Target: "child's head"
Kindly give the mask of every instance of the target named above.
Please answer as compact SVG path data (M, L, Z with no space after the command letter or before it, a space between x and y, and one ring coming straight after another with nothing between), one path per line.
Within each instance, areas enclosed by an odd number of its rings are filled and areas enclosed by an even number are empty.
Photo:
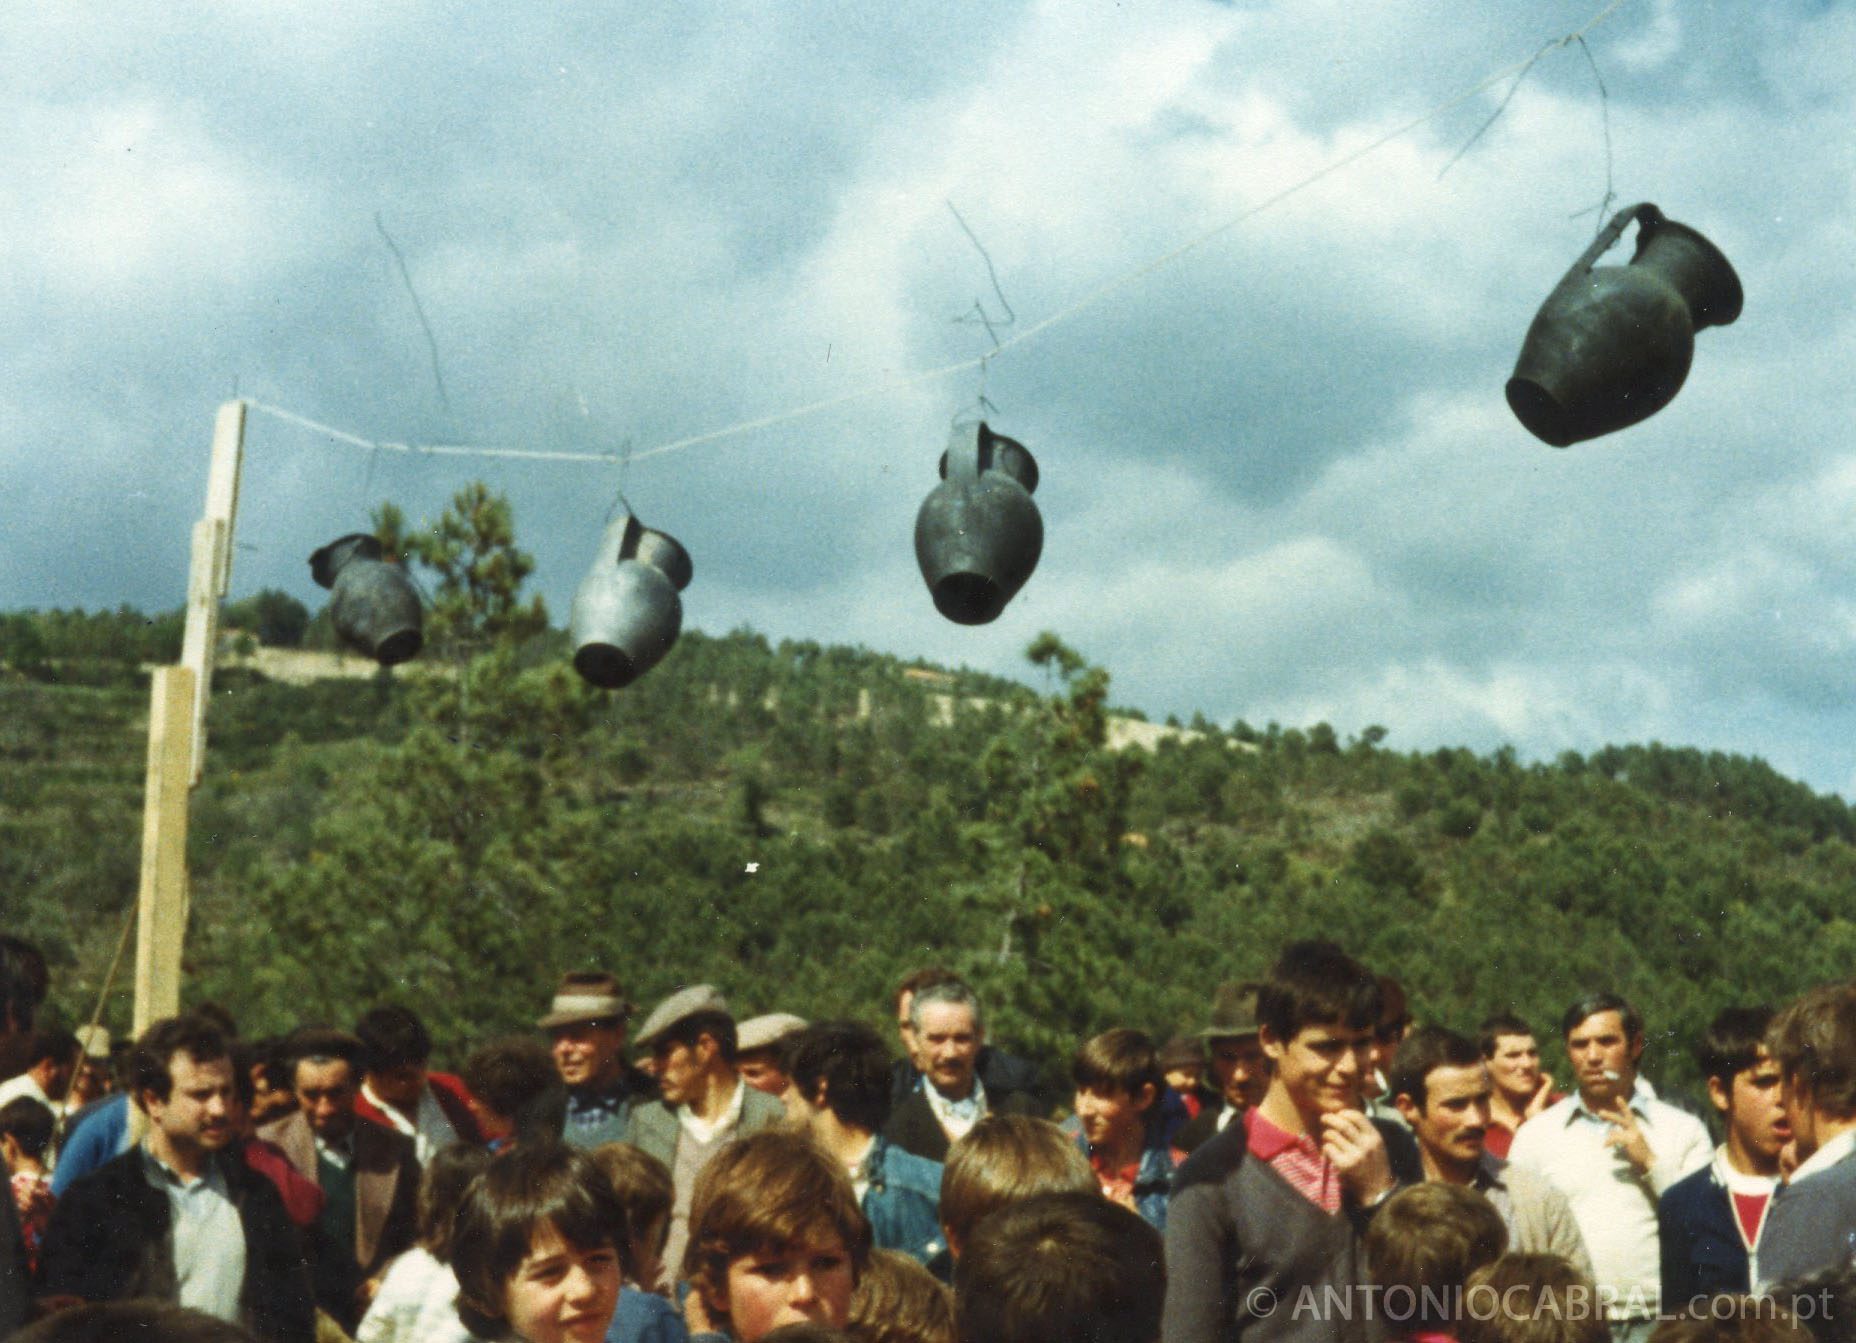
M736 1343L754 1343L781 1325L810 1322L842 1327L848 1315L852 1293L870 1255L871 1231L844 1168L800 1133L782 1130L758 1132L725 1147L703 1168L693 1190L684 1273L713 1316L726 1317Z
M1397 1193L1374 1215L1363 1245L1373 1282L1382 1289L1381 1312L1394 1335L1455 1326L1462 1320L1466 1285L1472 1273L1496 1261L1506 1248L1507 1230L1498 1212L1485 1196L1468 1187L1429 1181Z
M510 1036L481 1045L467 1057L461 1075L470 1098L473 1114L486 1137L522 1142L547 1140L561 1133L567 1096L552 1056L545 1044L529 1036Z
M1157 1343L1166 1281L1162 1237L1140 1217L1092 1192L1038 1195L1009 1205L984 1219L975 1230L955 1270L958 1334L961 1343Z
M36 1169L42 1162L56 1125L56 1118L50 1108L33 1096L19 1096L0 1107L0 1151L4 1151L7 1166Z
M956 1343L956 1329L953 1299L948 1289L911 1256L896 1250L876 1249L851 1301L850 1324L862 1343Z
M1087 1161L1071 1139L1051 1122L1027 1116L987 1115L950 1147L941 1185L940 1216L950 1250L958 1257L975 1227L989 1213L1009 1203L1038 1193L1075 1192L1099 1196L1099 1185Z
M667 1240L674 1197L673 1177L662 1161L630 1143L608 1143L592 1149L591 1155L606 1175L626 1213L631 1233L629 1244L620 1248L626 1279L647 1290L653 1290L664 1275L661 1257Z
M1465 1299L1466 1317L1459 1328L1460 1343L1610 1343L1610 1333L1602 1303L1593 1286L1562 1256L1532 1253L1509 1253L1471 1274Z
M434 1153L423 1171L418 1192L417 1210L420 1244L440 1263L450 1263L452 1239L458 1210L472 1182L485 1170L492 1158L486 1149L474 1144L455 1142Z
M459 1285L459 1315L478 1334L510 1332L530 1343L601 1343L608 1328L621 1283L619 1248L630 1240L624 1210L598 1165L585 1152L557 1144L524 1144L493 1160L470 1185L458 1212L451 1243L451 1263Z
M1650 1334L1650 1343L1812 1343L1813 1335L1774 1299L1749 1296L1718 1296L1706 1302L1706 1308L1682 1317L1664 1318Z
M1143 1032L1129 1028L1116 1028L1092 1037L1078 1049L1071 1062L1071 1077L1075 1089L1074 1106L1086 1140L1093 1146L1113 1145L1139 1139L1165 1082L1152 1040Z
M1273 1068L1273 1083L1309 1126L1328 1113L1359 1108L1373 1064L1374 1032L1382 1010L1381 986L1372 974L1330 941L1303 941L1286 946L1259 988L1257 1004L1260 1043Z

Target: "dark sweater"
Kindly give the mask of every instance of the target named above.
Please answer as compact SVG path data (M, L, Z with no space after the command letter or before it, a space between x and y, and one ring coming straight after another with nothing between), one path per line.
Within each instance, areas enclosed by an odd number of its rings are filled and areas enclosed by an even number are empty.
M41 1290L48 1294L71 1294L90 1302L146 1297L172 1302L178 1298L169 1198L146 1180L143 1150L137 1146L72 1184L56 1204L41 1249ZM245 1277L239 1298L250 1330L271 1343L309 1343L316 1331L307 1273L295 1233L275 1187L240 1161L221 1152L215 1159L240 1218L245 1240Z
M1294 1189L1269 1164L1248 1155L1248 1128L1238 1120L1204 1143L1177 1172L1166 1227L1167 1290L1163 1320L1162 1343L1372 1343L1382 1335L1364 1285L1368 1282L1360 1242L1372 1212L1347 1202L1338 1216L1326 1213ZM1395 1176L1402 1185L1423 1178L1413 1138L1393 1125L1374 1120L1386 1142Z

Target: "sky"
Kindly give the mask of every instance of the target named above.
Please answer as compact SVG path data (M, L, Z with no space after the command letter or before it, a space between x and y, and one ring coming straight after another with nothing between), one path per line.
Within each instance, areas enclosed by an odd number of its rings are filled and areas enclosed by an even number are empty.
M505 492L559 623L618 495L692 553L685 627L842 643L1023 677L1025 645L1047 628L1112 673L1114 699L1153 715L1389 730L1389 748L1513 746L1527 760L1639 740L1756 755L1818 788L1856 798L1856 438L1856 6L1805 0L1623 0L1577 45L1548 47L1480 138L1514 80L1460 96L1589 22L1602 0L1489 3L1163 0L631 5L169 3L128 7L72 2L0 15L0 153L10 191L0 223L0 609L180 605L216 406L239 395L369 440L638 455L633 465L370 453L259 410L249 418L231 595L277 586L317 607L306 557L390 499L427 522L472 478ZM1516 423L1502 393L1534 311L1598 229L1609 180L1613 209L1650 200L1729 256L1747 294L1740 320L1699 333L1687 385L1645 423L1561 451ZM1046 547L1035 575L994 624L962 628L935 613L914 561L913 523L953 424L982 408L1035 455ZM829 409L651 457L651 448L842 397Z

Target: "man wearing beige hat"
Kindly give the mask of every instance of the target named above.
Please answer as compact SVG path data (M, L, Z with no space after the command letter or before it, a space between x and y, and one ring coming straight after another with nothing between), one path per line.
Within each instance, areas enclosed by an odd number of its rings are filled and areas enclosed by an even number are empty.
M673 1176L673 1199L669 1235L662 1258L666 1265L681 1265L687 1239L690 1204L697 1175L720 1150L734 1139L784 1123L786 1112L781 1100L745 1085L736 1068L738 1039L735 1024L724 997L712 986L700 983L677 991L654 1007L638 1033L638 1044L651 1051L662 1098L634 1109L625 1139L666 1164Z
M570 1144L589 1148L624 1139L633 1110L655 1094L651 1080L628 1065L625 1054L627 1021L633 1009L615 976L602 971L577 971L564 974L547 1013L536 1024L549 1035L554 1063L569 1091L563 1139Z

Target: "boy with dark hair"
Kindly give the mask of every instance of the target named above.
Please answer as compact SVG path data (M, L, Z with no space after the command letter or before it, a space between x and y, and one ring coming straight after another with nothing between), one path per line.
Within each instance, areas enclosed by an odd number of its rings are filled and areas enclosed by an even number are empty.
M454 1141L483 1142L472 1115L467 1090L457 1075L429 1070L433 1042L421 1019L409 1009L398 1005L382 1005L369 1010L356 1023L354 1033L361 1046L358 1062L363 1076L354 1109L359 1117L389 1128L414 1141L416 1158L423 1164L439 1149Z
M56 1117L48 1106L29 1096L21 1095L0 1106L0 1162L10 1175L10 1202L16 1210L29 1268L36 1272L39 1246L55 1202L44 1166L56 1126Z
M848 1319L852 1294L871 1253L870 1229L842 1167L804 1135L787 1130L770 1130L744 1137L722 1150L699 1175L690 1214L688 1248L682 1266L692 1288L685 1305L693 1343L756 1343L783 1325L811 1323L842 1327Z
M956 1311L960 1343L1158 1343L1161 1336L1161 1303L1167 1292L1165 1253L1160 1234L1129 1210L1092 1195L1055 1193L1035 1196L994 1212L978 1226L955 1271Z
M1422 1174L1413 1139L1396 1124L1368 1119L1361 1109L1381 1003L1375 976L1329 941L1306 941L1286 947L1258 992L1259 1040L1275 1071L1263 1101L1198 1150L1178 1172L1166 1233L1169 1291L1165 1304L1167 1343L1217 1343L1232 1339L1354 1340L1366 1338L1372 1327L1355 1311L1349 1321L1312 1317L1321 1313L1274 1309L1275 1301L1293 1301L1306 1288L1347 1294L1366 1285L1360 1239L1375 1209L1402 1182L1417 1183Z
M1552 1077L1541 1068L1539 1047L1531 1026L1513 1013L1499 1013L1486 1018L1478 1028L1478 1047L1492 1079L1491 1120L1486 1140L1488 1152L1505 1160L1517 1129L1563 1097L1554 1091Z
M619 1247L625 1278L606 1343L680 1343L688 1333L682 1318L665 1294L671 1287L662 1257L667 1237L674 1192L670 1173L659 1160L628 1143L606 1143L590 1150L624 1208L630 1233L628 1243Z
M1662 1302L1665 1313L1681 1312L1696 1298L1750 1291L1757 1274L1757 1254L1772 1197L1780 1181L1780 1152L1791 1136L1784 1105L1780 1069L1763 1044L1774 1013L1767 1007L1736 1007L1723 1010L1709 1025L1695 1052L1711 1103L1723 1117L1727 1133L1709 1165L1668 1187L1658 1204Z
M1158 1230L1165 1230L1167 1205L1176 1162L1158 1119L1159 1101L1165 1084L1154 1045L1145 1033L1129 1028L1117 1028L1093 1037L1079 1048L1071 1063L1075 1110L1080 1128L1078 1138L1105 1196L1137 1213Z
M568 1096L548 1047L528 1036L507 1036L479 1046L466 1058L461 1077L471 1101L472 1121L488 1146L498 1151L512 1144L551 1140L560 1137L568 1106Z
M792 1083L784 1097L789 1117L806 1128L816 1142L845 1166L871 1225L877 1248L901 1250L926 1265L944 1250L937 1211L943 1166L893 1146L881 1132L890 1110L890 1059L876 1031L852 1022L812 1024L788 1041L787 1067Z
M1366 1233L1364 1247L1372 1279L1379 1288L1378 1311L1393 1338L1453 1337L1465 1316L1465 1288L1472 1273L1496 1261L1506 1249L1507 1233L1502 1217L1484 1196L1465 1186L1434 1182L1410 1187L1389 1199Z
M449 1251L458 1287L458 1315L475 1338L518 1338L529 1343L601 1343L610 1325L622 1281L620 1248L629 1235L624 1211L601 1170L585 1151L561 1143L526 1144L494 1159L470 1185L455 1218Z

